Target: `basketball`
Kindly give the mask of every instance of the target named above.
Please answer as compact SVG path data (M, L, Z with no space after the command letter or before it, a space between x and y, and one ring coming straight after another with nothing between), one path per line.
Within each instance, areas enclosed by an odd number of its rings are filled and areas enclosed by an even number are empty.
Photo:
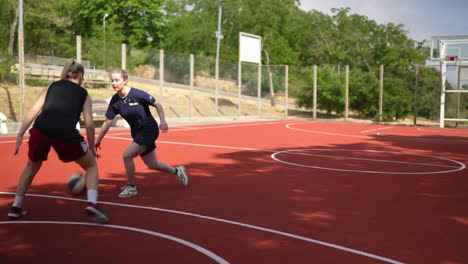
M74 194L82 194L82 193L85 188L85 177L80 173L74 173L69 177L68 186L69 190Z

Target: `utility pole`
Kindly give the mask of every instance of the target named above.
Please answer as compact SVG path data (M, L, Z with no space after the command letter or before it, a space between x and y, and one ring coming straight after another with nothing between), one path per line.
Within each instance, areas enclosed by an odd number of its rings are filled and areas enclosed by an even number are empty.
M103 50L103 60L104 70L106 67L106 18L110 15L106 13L103 17Z
M216 32L217 44L216 52L215 73L215 109L217 114L218 112L218 91L219 71L219 61L220 45L220 41L223 37L221 33L221 29L222 11L222 5L225 0L219 0L218 11L218 28Z

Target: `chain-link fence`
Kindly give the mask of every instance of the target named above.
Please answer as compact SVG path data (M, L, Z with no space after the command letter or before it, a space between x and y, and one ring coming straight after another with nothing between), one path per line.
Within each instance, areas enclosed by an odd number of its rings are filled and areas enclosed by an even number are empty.
M440 73L437 66L417 66L412 80L406 82L380 74L379 70L362 74L357 69L335 70L338 77L330 79L328 66L319 66L317 80L312 80L305 89L311 89L306 94L310 97L316 81L317 109L312 109L312 103L302 107L297 106L296 93L293 98L288 94L289 76L288 65L260 65L220 60L219 65L219 75L216 79L216 62L213 57L187 54L181 54L163 50L151 50L141 51L128 46L121 57L122 44L105 43L107 48L103 49L103 43L93 43L83 39L81 49L81 62L85 67L85 86L94 100L103 104L115 93L110 86L109 73L110 69L123 67L127 69L130 75L129 85L149 92L162 101L168 118L188 118L228 116L287 117L292 113L305 117L334 118L351 119L356 118L377 121L380 115L384 116L396 103L399 96L405 97L406 107L411 103L414 111L396 121L411 124L424 124L437 125L440 117ZM7 71L11 82L19 85L3 89L0 111L4 113L8 123L19 123L21 119L19 113L22 106L27 111L41 90L51 82L58 79L66 58L28 54L25 58L25 86L22 92L18 82L18 57L12 57L10 67ZM447 93L445 109L447 117L467 118L467 93ZM342 98L334 101L326 101L330 86L336 86L337 96ZM314 115L314 110L325 114L327 106L331 109L329 114ZM98 118L103 118L104 106L97 106L100 112ZM402 86L405 93L393 88L398 85ZM367 110L355 110L365 105ZM95 53L102 55L96 58ZM345 97L348 88L348 98ZM349 110L349 115L344 110Z

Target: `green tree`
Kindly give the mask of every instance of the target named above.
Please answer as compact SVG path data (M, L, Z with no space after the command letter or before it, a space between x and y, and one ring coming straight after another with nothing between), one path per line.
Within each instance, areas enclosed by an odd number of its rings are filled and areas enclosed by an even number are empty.
M24 4L24 49L26 54L33 54L54 56L63 57L74 57L75 51L74 43L75 35L72 26L73 21L71 15L73 12L73 0L63 0L50 2L45 0L25 0Z
M337 115L343 113L344 109L344 76L337 73L334 68L328 65L325 65L318 70L317 79L318 84L317 87L317 107L320 109L326 110L327 114L331 115L334 111Z
M118 31L119 35L126 36L122 41L134 47L159 46L166 33L164 24L167 23L164 9L163 0L146 0L134 1L104 0L86 1L88 0L74 0L76 4L75 25L77 34L87 37L100 37L105 22L110 26L114 25L113 30Z
M418 96L418 116L427 118L431 120L438 119L440 111L440 90L441 88L440 75L439 71L433 68L424 67L420 67L420 76Z
M13 44L16 43L15 40L16 25L15 21L16 13L16 7L12 0L7 1L0 1L0 34L5 37L0 38L0 81L3 81L8 78L10 67L14 64L13 49Z
M298 11L298 0L267 0L263 1L246 0L242 1L223 1L222 11L221 32L223 36L221 43L221 60L238 61L238 51L239 31L261 36L263 41L263 48L269 52L272 64L292 63L297 60L298 55L292 47L288 37L294 34L290 30L294 16ZM218 14L219 0L190 0L188 1L176 1L178 9L168 25L168 29L171 33L165 40L163 46L177 52L192 53L199 55L207 55L214 56L216 52L216 35L218 20Z
M349 84L349 101L350 109L354 110L363 116L369 118L375 118L378 114L379 86L379 81L374 72L370 72L364 71L358 68L350 69Z

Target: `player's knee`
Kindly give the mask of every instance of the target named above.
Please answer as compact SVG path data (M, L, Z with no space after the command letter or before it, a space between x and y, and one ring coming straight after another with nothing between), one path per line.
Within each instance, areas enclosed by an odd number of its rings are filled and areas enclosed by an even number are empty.
M123 161L125 162L130 161L133 159L133 156L128 154L124 153L123 157Z

